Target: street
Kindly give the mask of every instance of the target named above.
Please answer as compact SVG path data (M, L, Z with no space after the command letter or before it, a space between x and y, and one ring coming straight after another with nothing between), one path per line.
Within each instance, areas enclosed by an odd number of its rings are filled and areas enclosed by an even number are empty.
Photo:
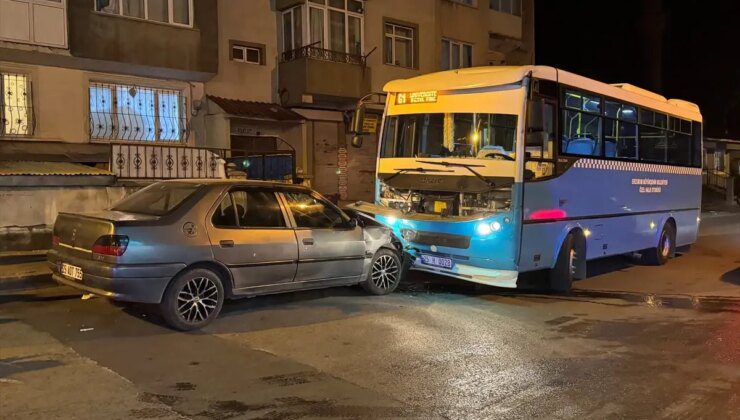
M663 267L644 266L626 256L589 263L590 278L577 282L570 297L487 288L415 272L397 293L384 297L367 296L360 288L341 288L255 298L227 303L219 319L200 333L177 333L164 327L156 312L147 306L115 304L101 298L83 299L71 289L60 287L0 297L0 413L4 419L49 418L274 418L626 418L740 418L740 235L723 221L709 222L698 244Z

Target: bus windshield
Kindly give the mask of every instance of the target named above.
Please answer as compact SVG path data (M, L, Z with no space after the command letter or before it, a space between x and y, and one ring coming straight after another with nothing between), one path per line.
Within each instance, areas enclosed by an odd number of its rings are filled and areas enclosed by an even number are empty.
M410 114L390 116L386 118L381 148L381 158L402 157L460 157L483 158L499 155L514 157L516 142L517 115L510 114L470 113L425 113L423 114Z

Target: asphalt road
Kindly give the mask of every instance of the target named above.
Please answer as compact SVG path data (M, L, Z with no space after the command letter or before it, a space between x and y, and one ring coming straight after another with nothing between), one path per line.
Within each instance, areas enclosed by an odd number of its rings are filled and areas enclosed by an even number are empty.
M626 258L611 258L588 265L592 278L578 282L572 296L561 297L486 288L416 273L399 292L387 297L369 297L356 287L255 298L226 304L221 318L201 333L176 333L165 328L155 312L145 306L119 306L99 298L83 300L70 289L58 288L0 298L0 418L30 418L268 418L272 419L313 418L740 418L740 235L721 227L707 235L690 251L662 267L648 267Z

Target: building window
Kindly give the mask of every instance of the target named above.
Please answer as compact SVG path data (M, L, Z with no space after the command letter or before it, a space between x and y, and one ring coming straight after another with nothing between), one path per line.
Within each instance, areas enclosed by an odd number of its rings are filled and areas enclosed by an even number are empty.
M90 133L92 139L109 140L178 142L186 140L188 134L185 97L180 90L154 88L121 84L91 83L89 90Z
M495 10L500 12L514 15L521 16L522 12L522 4L521 0L489 0L489 5L490 9Z
M472 45L460 42L444 39L442 41L442 63L441 65L443 70L457 69L459 68L472 67Z
M416 31L413 27L410 27L393 23L385 23L384 52L384 63L391 65L409 68L415 68L414 55Z
M450 0L451 2L456 3L457 3L473 7L476 7L477 5L477 4L476 0Z
M122 16L147 20L175 25L188 26L192 26L193 4L193 0L95 0L95 10L101 12Z
M230 41L231 59L233 61L254 64L261 65L265 65L264 56L264 45L235 41Z
M34 128L34 123L30 80L28 76L23 74L7 73L0 73L0 135L9 136L25 136L33 134Z
M27 43L47 46L67 48L67 25L66 0L0 0L0 39L15 42Z
M308 45L319 48L361 56L363 51L363 36L364 26L363 9L364 5L362 0L308 0L305 5L300 5L284 11L282 16L283 32L283 51L290 51Z

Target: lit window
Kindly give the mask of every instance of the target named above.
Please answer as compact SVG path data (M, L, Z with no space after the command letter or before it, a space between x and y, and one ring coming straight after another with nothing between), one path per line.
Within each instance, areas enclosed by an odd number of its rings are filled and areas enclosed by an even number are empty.
M92 139L140 141L161 141L174 142L186 140L187 135L187 120L185 114L185 99L180 91L128 85L92 83L89 89L90 132Z
M117 15L142 19L176 25L192 26L193 0L95 0L95 5L96 11Z
M411 68L415 67L413 59L414 55L415 32L414 28L390 23L385 23L385 36L384 63L397 66Z
M232 44L232 60L234 61L253 64L263 64L262 57L262 48L254 46L250 46L237 44Z
M451 40L443 39L442 42L442 51L441 66L443 70L448 70L468 67L472 67L472 45Z
M30 81L27 75L22 74L4 73L0 73L0 135L6 135L10 136L21 135L32 135L34 130Z

